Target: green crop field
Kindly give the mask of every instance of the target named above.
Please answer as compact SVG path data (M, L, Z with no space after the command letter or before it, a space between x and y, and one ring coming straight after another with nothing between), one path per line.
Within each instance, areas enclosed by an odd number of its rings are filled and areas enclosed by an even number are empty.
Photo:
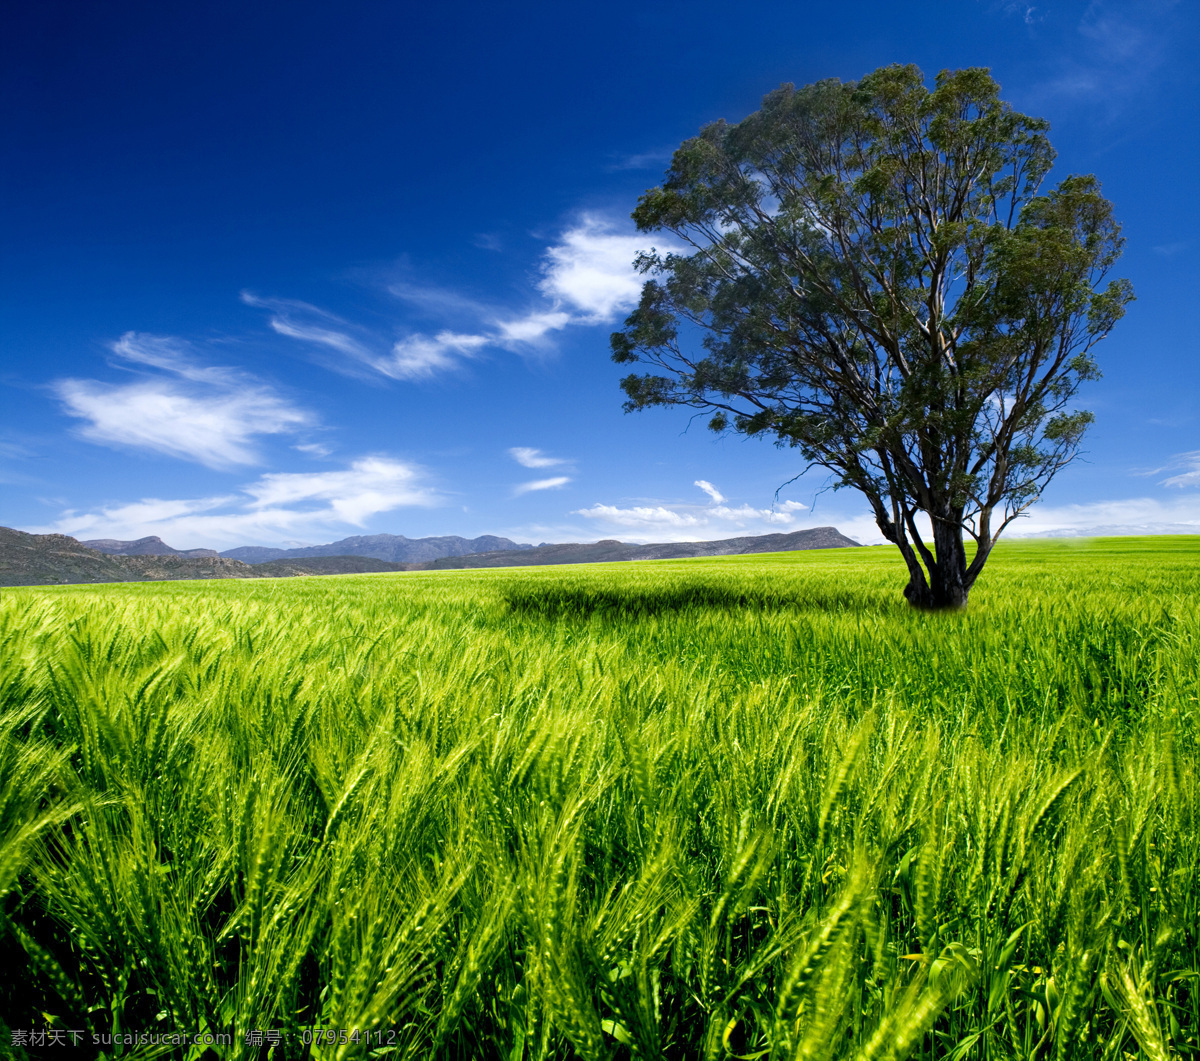
M900 600L904 569L895 550L871 549L586 567L4 590L0 604L0 1052L21 1056L345 1058L1191 1058L1200 1050L1200 537L1002 544L962 614L916 614ZM72 1031L78 1053L41 1046Z

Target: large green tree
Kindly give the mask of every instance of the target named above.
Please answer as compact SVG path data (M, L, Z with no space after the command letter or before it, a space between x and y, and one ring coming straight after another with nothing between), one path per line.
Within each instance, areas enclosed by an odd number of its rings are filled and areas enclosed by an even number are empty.
M1133 296L1129 282L1107 277L1124 243L1110 205L1093 176L1069 176L1045 194L1041 187L1054 159L1045 121L1014 112L985 68L942 72L930 91L917 67L895 65L848 84L829 79L799 89L787 84L765 98L761 109L734 126L719 120L677 149L664 184L643 194L633 216L642 232L670 232L687 244L683 251L642 255L637 264L648 275L638 307L612 337L613 360L652 367L623 379L627 410L674 404L711 412L711 428L771 437L868 499L882 535L901 549L910 574L905 596L923 608L962 607L1002 529L1037 500L1048 481L1075 456L1091 415L1073 404L1079 385L1098 376L1091 348L1110 331Z

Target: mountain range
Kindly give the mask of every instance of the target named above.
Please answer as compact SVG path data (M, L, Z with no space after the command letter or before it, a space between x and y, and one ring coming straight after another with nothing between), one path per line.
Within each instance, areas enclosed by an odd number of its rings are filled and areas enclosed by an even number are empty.
M455 557L481 553L533 549L531 545L518 544L506 538L489 535L468 539L457 536L444 536L410 539L402 535L377 534L351 537L328 544L288 549L248 546L223 551L220 555L252 565L281 560L293 560L312 557L357 556L398 563L421 563L445 557Z
M840 533L833 527L820 527L793 532L696 542L676 542L635 545L610 539L592 543L545 544L520 551L491 552L437 559L421 565L424 570L471 568L666 559L850 547L858 547L858 543Z
M362 536L306 549L282 550L249 547L220 554L210 549L175 550L153 535L130 542L106 539L83 542L61 534L35 535L0 526L0 586L222 578L251 578L394 571L497 567L661 559L848 547L858 545L831 526L788 533L701 542L683 542L634 545L611 540L589 543L522 545L492 535L469 539L452 536L414 540L395 535ZM254 557L251 564L232 554ZM356 549L355 553L330 551ZM394 560L397 555L415 559Z

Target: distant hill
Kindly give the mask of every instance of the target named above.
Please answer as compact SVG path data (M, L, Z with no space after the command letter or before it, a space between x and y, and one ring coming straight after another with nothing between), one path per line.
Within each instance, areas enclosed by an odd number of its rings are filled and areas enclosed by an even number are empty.
M87 547L72 537L57 534L35 535L0 526L0 586L26 586L71 583L98 583L207 578L259 577L258 572L247 565L214 554L197 556L147 554L131 555L111 554Z
M285 577L299 575L316 575L402 571L411 570L421 565L391 562L364 556L320 556L314 557L268 561L251 565L255 575L266 577Z
M166 544L157 536L147 536L134 541L122 541L110 539L89 540L80 542L81 546L107 554L128 556L145 555L195 557L219 557L218 550L203 548L188 550L177 550Z
M237 561L219 556L197 555L140 555L136 556L116 556L112 557L136 575L139 580L168 580L224 578L254 578L262 576L255 568Z
M594 543L551 544L517 552L504 551L440 559L421 565L424 569L472 568L664 559L851 547L858 547L858 543L840 533L833 527L820 527L788 533L741 537L707 542L680 542L633 545L614 540L604 540Z
M402 535L378 534L351 537L328 544L290 549L248 546L225 550L219 555L255 565L278 560L290 560L312 557L358 556L396 563L421 563L445 557L453 557L488 552L533 549L532 545L522 545L505 538L489 535L468 539L457 536L445 536L410 539Z

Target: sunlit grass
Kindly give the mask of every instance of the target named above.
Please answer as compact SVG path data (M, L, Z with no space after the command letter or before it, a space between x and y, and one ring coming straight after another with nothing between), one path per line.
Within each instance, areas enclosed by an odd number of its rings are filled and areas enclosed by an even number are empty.
M964 614L917 614L902 602L903 564L887 549L532 569L5 590L0 605L0 886L4 891L0 1014L10 1030L61 1027L96 1033L233 1030L222 1056L265 1056L246 1031L279 1031L274 1057L556 1058L693 1057L1161 1058L1200 1052L1200 792L1200 538L1011 543L998 549ZM344 1043L305 1044L311 1029L360 1031ZM148 1044L121 1056L156 1056Z

